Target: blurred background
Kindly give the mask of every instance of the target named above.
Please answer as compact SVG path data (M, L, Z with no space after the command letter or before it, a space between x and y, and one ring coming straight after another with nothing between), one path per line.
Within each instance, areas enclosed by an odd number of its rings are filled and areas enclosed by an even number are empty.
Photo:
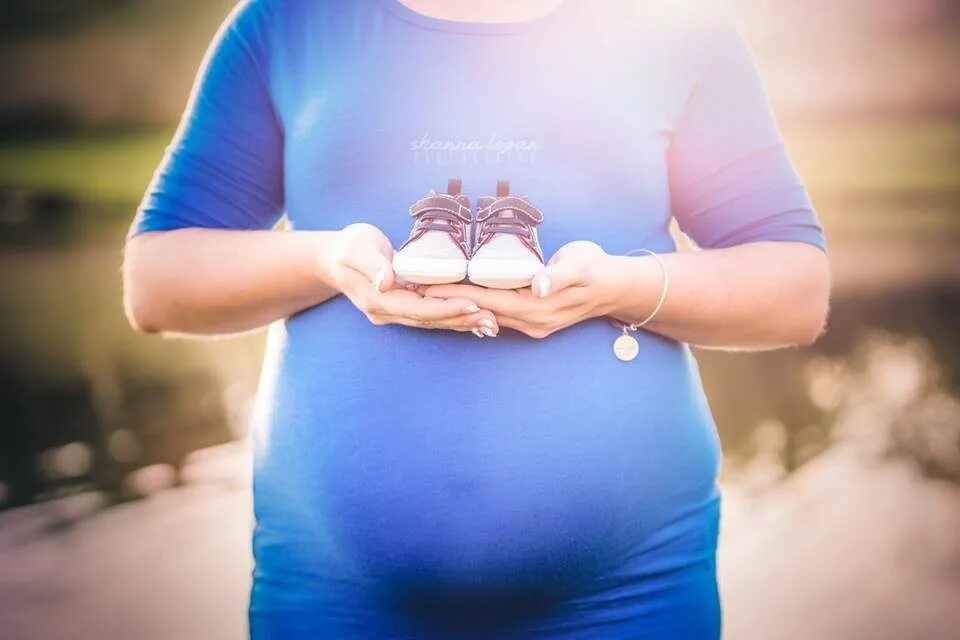
M245 424L256 385L263 334L206 342L137 337L127 326L120 307L120 251L127 224L176 124L204 49L233 2L226 0L0 0L0 627L3 638L243 637L249 572L250 505ZM954 639L960 637L960 210L960 4L957 0L730 0L763 71L787 141L827 229L837 289L826 337L813 348L756 354L698 353L726 453L723 481L726 495L720 566L728 638L869 638Z

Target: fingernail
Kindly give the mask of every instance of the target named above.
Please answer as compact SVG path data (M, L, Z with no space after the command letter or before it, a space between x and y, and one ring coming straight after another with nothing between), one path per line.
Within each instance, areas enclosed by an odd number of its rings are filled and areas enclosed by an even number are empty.
M496 333L491 329L485 326L481 329L481 331L485 336L490 337L496 337Z
M471 331L476 337L480 338L484 338L484 334L478 329L474 327Z
M408 290L414 291L416 290L418 286L416 283L409 282L404 285L404 287Z
M494 326L493 322L488 319L484 318L480 320L480 324L485 328L490 329L492 330Z
M385 278L385 269L381 267L376 273L374 279L374 288L380 293L382 284Z
M539 276L537 286L538 292L538 296L542 298L548 296L550 289L550 281L549 277L545 276Z
M475 313L479 311L481 309L475 304L471 304L464 307L463 312L466 313Z

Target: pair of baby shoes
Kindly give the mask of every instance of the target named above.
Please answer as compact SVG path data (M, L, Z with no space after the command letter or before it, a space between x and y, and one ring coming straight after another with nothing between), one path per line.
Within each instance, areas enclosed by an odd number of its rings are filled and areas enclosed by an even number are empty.
M393 266L396 275L408 282L419 284L437 284L459 282L465 279L480 286L502 289L515 289L529 286L533 276L544 264L536 228L543 220L543 214L524 196L510 195L510 182L502 180L497 183L496 195L479 197L474 215L469 197L461 193L462 185L460 178L449 179L447 193L439 194L432 190L410 207L410 214L415 220L409 236L394 255Z

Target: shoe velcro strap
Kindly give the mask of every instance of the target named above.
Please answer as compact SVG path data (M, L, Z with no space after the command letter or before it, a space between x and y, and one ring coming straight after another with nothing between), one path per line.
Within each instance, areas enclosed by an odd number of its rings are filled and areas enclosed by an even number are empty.
M411 205L409 212L411 216L418 216L428 211L443 211L455 215L467 223L471 222L470 208L466 207L455 198L451 196L443 194L437 194L422 198Z
M520 213L533 224L539 224L543 221L544 217L541 211L527 200L519 196L506 196L508 197L499 198L485 208L478 212L477 220L481 222L498 213L509 210Z

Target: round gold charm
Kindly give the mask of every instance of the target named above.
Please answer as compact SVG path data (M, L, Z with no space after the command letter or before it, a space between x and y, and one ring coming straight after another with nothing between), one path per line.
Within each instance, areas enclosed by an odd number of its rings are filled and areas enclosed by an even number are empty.
M639 352L639 343L634 337L624 333L615 340L613 348L616 357L622 361L630 361L636 358Z

